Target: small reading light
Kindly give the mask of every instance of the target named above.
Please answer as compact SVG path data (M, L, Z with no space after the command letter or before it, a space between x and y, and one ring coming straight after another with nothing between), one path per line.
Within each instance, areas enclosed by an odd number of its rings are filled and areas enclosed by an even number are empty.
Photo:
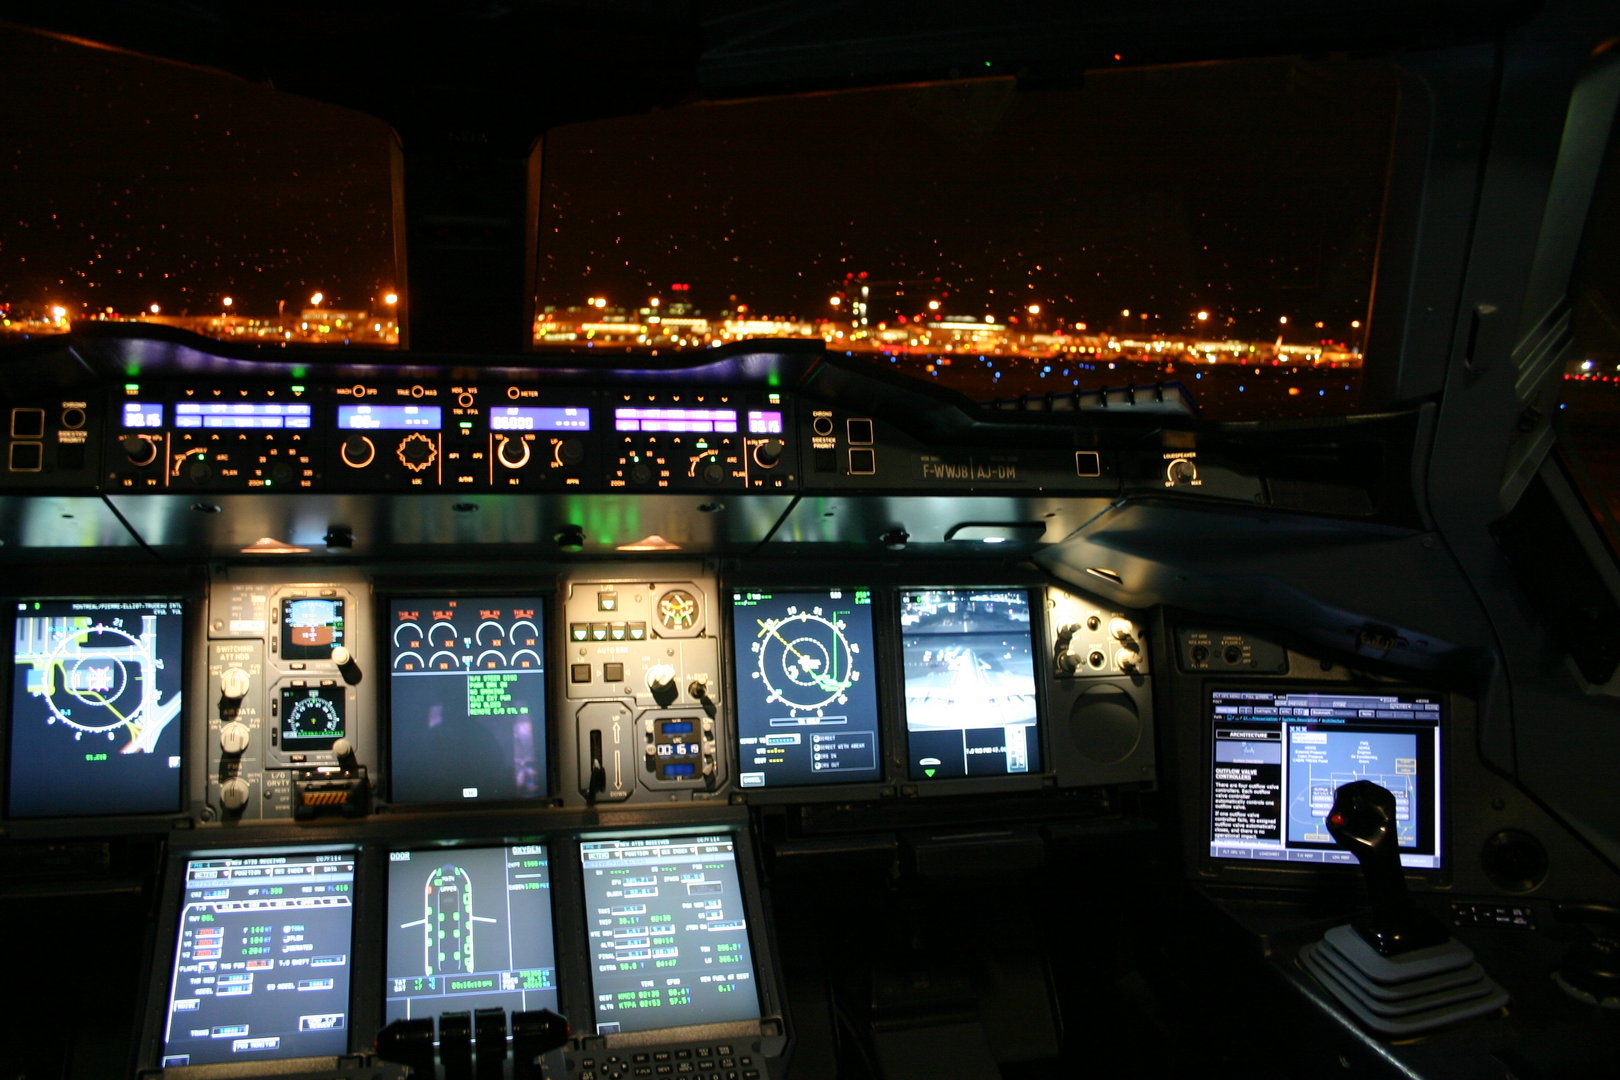
M955 525L945 533L945 541L965 541L995 544L1010 542L1033 543L1039 540L1045 532L1045 522L971 522Z
M1118 573L1104 568L1086 567L1085 572L1099 578L1110 582L1114 584L1122 585L1122 579Z
M242 554L256 555L309 553L310 549L268 537L264 537L241 549Z
M616 550L631 552L671 551L680 550L680 546L669 541L657 534L650 534L641 540L616 546Z

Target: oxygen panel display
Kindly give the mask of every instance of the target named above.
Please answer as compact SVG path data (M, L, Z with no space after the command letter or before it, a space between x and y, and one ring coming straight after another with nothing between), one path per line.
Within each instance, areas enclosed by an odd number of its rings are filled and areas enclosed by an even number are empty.
M391 771L394 801L413 803L537 798L548 794L545 717L546 686L543 602L536 598L490 597L395 599L390 606Z
M543 844L506 847L393 852L390 856L385 1021L496 1007L511 1012L558 1008L549 859Z
M1028 593L1022 590L972 589L932 589L902 591L901 609L906 717L911 778L919 780L1032 773L1041 769L1039 733Z
M732 628L737 679L739 783L743 788L869 781L882 779L871 606L869 589L832 589L819 591L774 592L742 589L733 593Z
M179 600L101 601L26 600L16 604L10 725L9 815L16 817L168 812L180 809L182 604Z

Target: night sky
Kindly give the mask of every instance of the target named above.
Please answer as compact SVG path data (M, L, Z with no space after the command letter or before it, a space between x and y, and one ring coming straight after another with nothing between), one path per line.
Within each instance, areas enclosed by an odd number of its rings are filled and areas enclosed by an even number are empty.
M834 314L826 301L850 272L908 284L907 297L942 299L942 313L1005 318L1039 302L1047 320L1115 328L1121 308L1158 316L1146 326L1164 334L1193 330L1192 312L1211 310L1208 334L1271 338L1283 314L1298 328L1322 319L1325 336L1347 337L1349 320L1365 318L1394 89L1375 65L1268 62L1090 74L1080 91L1017 93L1010 79L687 108L560 129L547 137L539 270L541 304L574 305L595 294L634 307L680 281L708 314L745 302L754 313L814 317ZM370 307L395 281L389 223L388 129L378 121L229 78L9 32L0 36L0 79L9 120L0 243L0 301L133 311L157 302L168 311L212 312L227 293L243 314L274 314L278 299L296 309L318 288L334 307Z

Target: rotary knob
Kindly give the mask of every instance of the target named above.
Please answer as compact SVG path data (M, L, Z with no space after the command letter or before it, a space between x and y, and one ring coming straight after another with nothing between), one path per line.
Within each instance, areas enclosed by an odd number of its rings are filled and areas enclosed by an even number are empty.
M637 462L630 467L629 478L634 484L647 484L653 479L653 469L644 462Z
M784 445L782 441L777 439L768 439L755 445L752 456L755 464L763 469L774 469L780 461L784 450Z
M196 482L202 482L211 478L213 471L207 461L200 457L194 457L186 465L185 470L187 479Z
M376 449L369 437L362 435L352 435L344 439L340 449L341 458L347 466L358 469L369 466L375 458Z
M557 446L556 459L559 464L566 465L578 464L585 456L585 447L581 440L571 438L562 440Z
M1170 461L1166 468L1166 479L1168 485L1173 486L1196 483L1198 479L1198 473L1196 464L1193 460L1185 458L1178 458Z
M153 463L156 459L158 451L156 442L137 435L127 435L121 441L121 448L132 465L139 467L145 467Z
M220 798L221 804L227 811L239 811L247 804L250 793L249 784L239 776L234 776L221 783Z
M221 725L219 738L220 746L224 754L232 756L239 756L245 751L251 741L251 733L246 724L235 720Z
M510 469L520 469L529 462L531 451L530 445L526 440L502 436L497 446L497 457L501 464Z
M719 463L711 462L702 469L702 478L707 484L714 485L721 483L725 477L724 469Z
M420 472L426 469L437 459L437 448L433 440L428 436L419 432L413 432L400 441L397 451L397 457L404 466L413 472Z
M247 695L251 685L251 677L245 669L235 666L227 668L221 675L220 684L221 695L229 701L239 701Z

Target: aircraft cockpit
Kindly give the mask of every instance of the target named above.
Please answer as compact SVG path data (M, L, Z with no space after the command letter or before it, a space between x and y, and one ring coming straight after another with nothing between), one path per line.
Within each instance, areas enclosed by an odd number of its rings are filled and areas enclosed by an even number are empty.
M47 79L65 98L17 113L16 209L0 237L0 779L0 897L19 994L3 1026L18 1077L348 1080L909 1080L1165 1074L1523 1078L1605 1076L1620 1057L1619 567L1616 563L1620 150L1620 22L1605 4L1133 6L606 3L529 2L398 11L269 4L0 5L0 86Z

